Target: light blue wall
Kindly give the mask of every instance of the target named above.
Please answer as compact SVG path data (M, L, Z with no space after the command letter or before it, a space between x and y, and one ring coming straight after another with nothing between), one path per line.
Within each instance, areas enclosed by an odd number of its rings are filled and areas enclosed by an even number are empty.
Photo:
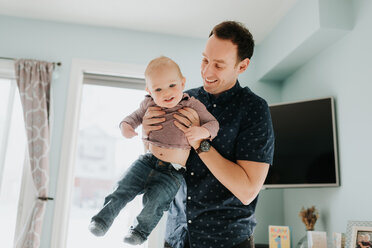
M314 205L320 210L320 218L314 228L319 231L326 231L330 240L333 232L346 232L347 220L372 220L372 200L370 196L372 168L370 160L372 133L370 129L372 125L372 74L371 65L372 51L371 47L372 41L372 0L351 0L345 1L323 0L300 0L294 8L295 14L289 14L257 48L256 59L260 61L253 66L253 73L249 76L261 80L266 77L257 67L266 66L270 80L265 83L275 85L282 92L277 102L284 102L334 96L336 103L336 116L338 127L338 140L340 171L341 187L335 188L267 190L262 192L257 211L257 217L259 221L256 231L256 241L267 244L267 224L289 225L292 231L294 245L305 233L305 227L298 215L302 207L309 207ZM292 36L297 34L294 29L302 30L299 34L303 36L303 30L307 28L301 24L304 19L312 20L314 9L309 10L303 6L311 4L316 5L321 20L315 30L307 30L312 35L300 42L290 50L286 48L294 42L283 42L283 38L297 40ZM270 61L278 58L278 54L287 49L287 54L283 54L277 65L270 66ZM294 59L288 60L290 56L300 58L297 65L293 63ZM294 69L290 74L290 70L280 70L276 68ZM279 51L267 49L268 42L271 49L275 48ZM325 38L326 42L317 42ZM287 74L283 80L283 71ZM319 47L314 51L314 45Z
M319 54L283 82L282 101L288 101L329 96L334 96L336 103L336 112L338 128L339 154L341 178L341 187L324 189L288 189L284 191L284 208L285 224L291 226L294 230L294 240L298 240L304 233L304 227L297 214L302 206L308 206L315 205L320 210L321 218L315 229L329 232L346 232L347 220L372 220L372 199L371 195L372 183L371 177L372 173L371 155L372 147L371 143L372 137L371 129L372 125L372 74L371 65L372 51L371 47L372 41L372 0L352 0L353 8L349 10L354 13L355 23L353 30L333 45Z

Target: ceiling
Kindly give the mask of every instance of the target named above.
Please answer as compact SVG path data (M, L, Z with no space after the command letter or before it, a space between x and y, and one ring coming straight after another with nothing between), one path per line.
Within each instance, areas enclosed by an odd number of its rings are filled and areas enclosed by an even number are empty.
M0 0L0 15L12 16L43 20L119 28L184 36L199 38L206 38L213 26L224 20L235 20L244 23L251 31L258 45L298 0L61 0Z

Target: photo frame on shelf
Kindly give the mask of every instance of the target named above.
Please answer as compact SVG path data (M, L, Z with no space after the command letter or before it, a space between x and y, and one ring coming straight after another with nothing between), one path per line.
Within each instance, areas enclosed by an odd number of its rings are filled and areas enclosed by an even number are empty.
M372 227L359 226L355 226L352 228L351 243L351 248L358 248L367 247L372 248Z
M347 225L346 234L346 239L345 248L359 248L363 246L358 245L358 237L362 238L362 235L364 235L363 240L365 239L367 240L369 235L370 239L371 245L372 248L372 221L348 221Z

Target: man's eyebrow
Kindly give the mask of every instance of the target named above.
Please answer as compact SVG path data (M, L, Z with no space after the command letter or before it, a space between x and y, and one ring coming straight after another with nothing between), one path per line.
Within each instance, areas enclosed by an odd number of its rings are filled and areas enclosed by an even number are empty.
M226 64L226 62L224 60L220 59L214 59L213 61L217 62L218 63ZM205 57L207 57L205 53L203 53L201 54Z

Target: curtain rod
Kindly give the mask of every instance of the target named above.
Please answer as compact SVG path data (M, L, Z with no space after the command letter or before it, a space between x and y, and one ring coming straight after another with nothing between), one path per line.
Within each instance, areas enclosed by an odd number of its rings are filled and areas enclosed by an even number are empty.
M17 59L13 58L5 57L0 57L0 59L8 60L12 60L14 61ZM60 62L53 62L53 65L61 66L63 64Z

